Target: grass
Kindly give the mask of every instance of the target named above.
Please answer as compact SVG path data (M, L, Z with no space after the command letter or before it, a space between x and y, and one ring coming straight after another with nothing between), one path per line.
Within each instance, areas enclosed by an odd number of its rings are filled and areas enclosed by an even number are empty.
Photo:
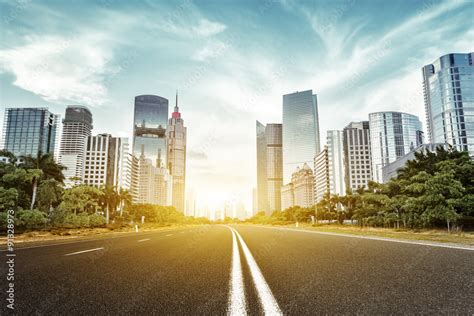
M354 226L334 224L318 225L300 224L301 229L314 230L323 232L340 233L356 235L371 236L411 240L417 240L438 242L445 243L454 243L474 246L474 232L456 232L448 233L447 230L435 229L404 229L382 228L366 227L362 228Z
M103 235L117 233L128 233L136 231L134 227L127 225L128 226L109 225L108 227L100 228L52 228L40 230L28 231L20 233L15 233L14 243L16 244L28 242L72 239L84 237L88 237L98 235ZM149 223L150 224L139 225L139 232L175 228L181 226L191 226L187 224L171 224L165 225ZM3 235L0 239L0 245L5 245L7 242L7 237Z

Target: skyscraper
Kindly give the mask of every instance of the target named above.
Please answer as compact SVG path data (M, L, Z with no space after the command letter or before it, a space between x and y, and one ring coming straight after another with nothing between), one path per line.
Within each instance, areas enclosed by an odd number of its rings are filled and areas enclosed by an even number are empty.
M345 174L344 178L346 190L356 191L360 187L367 188L368 183L372 178L372 170L370 138L369 123L368 121L364 121L360 122L352 122L343 129L343 140L344 162L344 170Z
M265 126L258 121L256 121L256 139L257 179L257 212L266 210L268 202L267 189L267 172L266 167L267 151L265 131Z
M319 154L315 156L314 161L314 202L315 204L321 201L326 193L329 194L330 192L329 171L329 167L328 150L326 145L324 148Z
M168 100L162 97L153 95L143 95L135 97L134 119L133 138L133 154L138 157L140 157L143 148L145 157L150 160L154 165L157 160L157 154L160 149L161 151L161 158L165 163L167 150L166 145L166 132L168 117Z
M311 165L315 156L319 153L320 149L319 122L318 113L317 96L310 90L283 95L283 173L284 183L290 182L292 173L297 166L301 167L305 162Z
M267 156L266 160L267 170L267 189L268 199L267 214L271 214L275 211L281 211L281 187L283 183L282 147L282 124L267 124L265 131L267 150Z
M423 79L424 97L428 134L430 143L447 143L453 146L458 150L463 151L467 151L471 157L474 157L474 68L473 64L474 54L473 52L465 54L458 53L443 55L431 64L427 65L422 68Z
M281 209L281 191L283 171L282 164L282 124L268 124L265 126L257 121L256 126L257 156L257 201L258 211L264 211L268 214Z
M184 122L179 111L178 102L178 96L176 93L176 102L172 116L169 120L167 130L167 166L172 178L173 185L172 186L172 205L180 212L185 213L185 192L186 158L186 136L187 130L184 126Z
M85 152L85 148L87 137L91 135L93 124L92 114L87 107L78 105L71 105L66 108L64 120L63 121L63 128L61 142L59 159L60 163L66 167L63 173L65 177L65 183L66 187L70 187L75 184L80 184L82 181Z
M344 178L345 176L344 160L343 139L343 132L338 130L328 130L327 133L327 143L329 176L330 194L332 195L336 194L341 196L345 195L346 191L346 187Z
M49 112L47 108L6 108L5 111L2 144L3 149L11 152L17 156L25 156L29 155L36 157L39 153L46 154L50 154L57 158L55 151L59 120L59 115Z
M378 112L369 114L369 123L371 147L371 155L373 175L373 180L380 183L383 183L382 167L392 162L408 153L419 146L423 143L423 138L422 125L417 116L405 113L395 112Z
M127 154L122 151L124 147L122 145L123 138L113 137L109 134L100 134L96 136L88 136L87 138L85 154L84 167L82 178L84 183L90 185L98 187L107 186L119 187L119 183L121 182L121 167L122 157Z
M138 188L133 190L137 194L139 203L146 203L166 205L171 205L171 192L167 189L172 185L170 176L166 168L167 158L166 132L168 119L168 100L163 97L152 95L135 96L134 122L133 135L133 155L139 157L138 166Z

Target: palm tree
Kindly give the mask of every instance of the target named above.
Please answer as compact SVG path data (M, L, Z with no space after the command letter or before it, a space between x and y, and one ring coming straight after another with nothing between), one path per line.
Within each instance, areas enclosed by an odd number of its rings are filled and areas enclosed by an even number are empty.
M65 167L55 162L53 156L50 154L42 154L42 152L38 152L37 158L33 158L31 155L27 156L21 156L22 164L21 162L20 167L28 170L31 175L32 191L32 196L30 208L32 210L36 201L37 189L40 181L42 180L53 179L62 184L64 180L64 176L62 172L65 168Z
M119 196L114 186L102 186L101 190L103 194L101 197L101 203L104 208L105 206L106 212L106 224L109 224L110 214L110 209L111 207L115 209L116 209L119 200Z
M120 215L122 218L123 214L124 206L128 206L132 204L132 196L129 191L120 187L118 194L119 199L120 203Z

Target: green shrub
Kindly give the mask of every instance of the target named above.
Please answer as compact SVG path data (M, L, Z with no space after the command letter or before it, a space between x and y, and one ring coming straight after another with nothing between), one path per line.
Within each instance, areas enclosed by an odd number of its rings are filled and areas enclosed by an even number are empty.
M89 215L89 223L90 227L102 227L106 224L106 220L103 216L96 214L92 214L94 215Z
M7 220L8 216L7 212L0 212L0 231L6 231L7 229L7 224L8 224Z
M44 213L40 211L36 210L20 210L16 215L16 226L22 228L26 228L30 229L35 228L42 228L48 222L47 215Z

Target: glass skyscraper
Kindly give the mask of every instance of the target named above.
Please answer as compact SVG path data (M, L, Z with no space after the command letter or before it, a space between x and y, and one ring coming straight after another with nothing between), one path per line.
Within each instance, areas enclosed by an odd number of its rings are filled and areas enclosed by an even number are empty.
M139 157L143 153L146 159L150 159L154 166L159 167L158 156L160 156L163 165L166 165L166 155L167 151L166 144L166 131L168 119L168 100L162 97L153 95L135 96L134 122L133 137L133 154Z
M424 96L426 116L429 139L431 143L447 143L453 146L458 150L463 151L468 151L471 157L474 157L474 68L473 64L474 54L473 52L466 54L455 53L442 56L431 64L424 66L422 69L424 88Z
M5 111L2 146L6 150L11 152L17 156L25 156L29 155L36 157L38 153L55 155L56 141L58 131L59 115L49 112L47 108L6 108Z
M320 143L318 114L317 97L311 90L283 95L283 172L284 184L291 181L292 172L298 167L302 167L304 163L311 165L315 156L320 152Z
M381 183L383 182L382 171L382 167L392 162L408 153L422 144L423 140L422 124L417 116L405 113L397 112L379 112L369 114L369 122L371 149L373 180Z

